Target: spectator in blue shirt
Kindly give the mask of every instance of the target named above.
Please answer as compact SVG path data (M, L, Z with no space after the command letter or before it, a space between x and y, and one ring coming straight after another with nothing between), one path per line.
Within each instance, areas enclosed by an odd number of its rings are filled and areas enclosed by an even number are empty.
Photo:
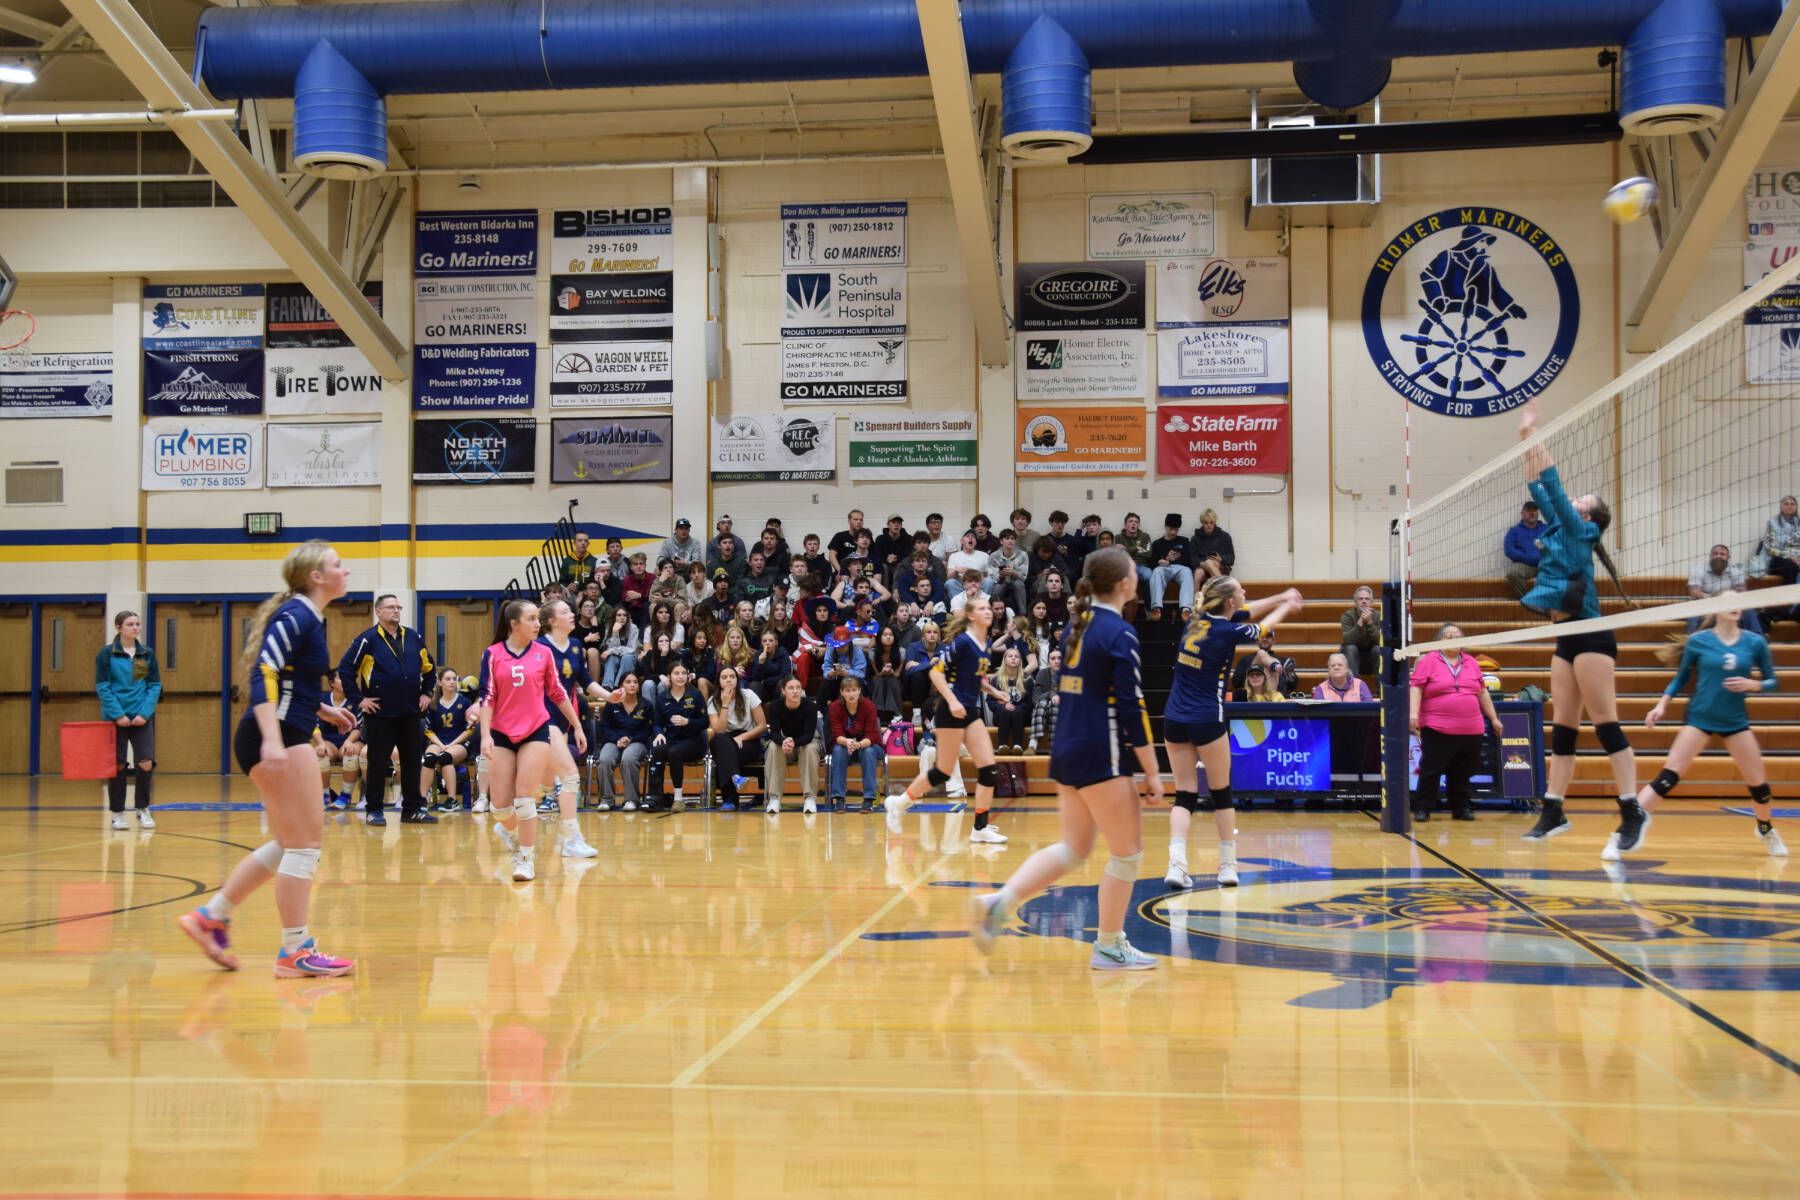
M1508 562L1505 572L1505 578L1517 597L1521 599L1529 592L1534 584L1541 555L1537 540L1544 527L1537 504L1528 500L1522 507L1520 522L1509 529L1505 535L1503 549Z
M851 676L857 677L866 688L869 672L867 654L850 638L848 629L840 627L828 642L821 665L822 679L819 691L819 702L827 706L838 697L843 680Z

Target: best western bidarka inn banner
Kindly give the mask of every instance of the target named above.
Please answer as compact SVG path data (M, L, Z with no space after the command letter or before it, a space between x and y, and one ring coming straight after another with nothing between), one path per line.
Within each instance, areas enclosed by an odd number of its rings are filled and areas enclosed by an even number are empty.
M143 391L145 416L194 416L257 415L263 411L264 286L259 284L188 284L145 287L142 301Z
M79 353L32 353L16 351L0 355L0 418L105 417L113 412L113 361L111 352Z
M830 415L782 414L747 414L713 420L711 477L715 481L733 482L811 480L829 481L835 478L835 423Z
M1157 295L1158 394L1163 397L1185 397L1287 394L1290 386L1288 265L1286 258L1228 259L1168 261L1158 266Z
M781 399L791 403L833 403L844 401L903 403L907 397L906 202L782 205L782 246Z
M1100 266L1084 263L1020 263L1016 269L1017 359L1015 366L1016 395L1022 402L1056 399L1142 399L1147 391L1145 264L1141 261L1123 261Z
M976 479L977 455L977 420L973 411L944 411L940 412L855 414L850 417L849 477L852 481Z
M374 486L380 484L381 466L380 423L307 424L270 422L265 429L267 448L267 484L268 488Z
M414 408L420 410L469 409L531 409L535 397L537 296L535 281L538 213L533 209L470 212L421 212L415 217Z
M141 486L144 491L183 491L256 489L264 486L263 425L258 421L207 420L159 420L144 424Z
M267 288L267 340L264 358L266 410L272 416L319 414L379 413L383 381L341 327L303 284L272 284ZM381 284L372 282L362 293L379 315L383 310Z
M672 417L585 418L559 418L552 421L551 482L561 484L596 484L670 481L671 469Z
M413 431L413 483L432 485L531 483L535 477L536 420L528 417L471 417L462 419L417 419Z

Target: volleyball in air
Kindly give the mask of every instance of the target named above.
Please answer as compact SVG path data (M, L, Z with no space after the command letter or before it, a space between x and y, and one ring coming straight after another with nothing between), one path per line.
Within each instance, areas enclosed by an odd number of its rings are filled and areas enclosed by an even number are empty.
M1631 223L1645 216L1656 204L1658 196L1657 184L1651 179L1643 176L1635 176L1623 180L1610 187L1602 202L1603 210L1610 219L1619 224Z

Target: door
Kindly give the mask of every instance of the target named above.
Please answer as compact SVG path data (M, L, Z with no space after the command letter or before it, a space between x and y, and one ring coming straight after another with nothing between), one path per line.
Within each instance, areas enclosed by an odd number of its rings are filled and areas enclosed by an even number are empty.
M454 667L464 677L478 675L481 654L493 640L494 617L493 602L488 599L434 599L425 601L422 634L428 651L439 668Z
M42 696L39 739L40 773L49 774L61 773L60 726L65 722L100 720L100 703L94 687L93 663L96 654L111 635L102 604L47 603L41 607L40 698Z
M157 762L161 771L216 774L220 771L223 637L221 627L223 604L217 601L186 603L159 602L152 605L153 621L147 635L158 656L163 691L157 712Z
M22 774L29 771L30 746L26 732L30 727L31 706L31 604L0 605L0 730L7 731L0 738L0 774Z
M341 599L325 607L326 644L330 662L333 669L355 637L375 623L371 602L367 600L347 600Z

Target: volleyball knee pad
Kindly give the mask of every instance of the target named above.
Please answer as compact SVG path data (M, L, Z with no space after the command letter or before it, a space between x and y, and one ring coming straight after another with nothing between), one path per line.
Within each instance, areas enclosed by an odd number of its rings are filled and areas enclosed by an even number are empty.
M1081 864L1085 857L1079 853L1065 842L1057 842L1048 849L1065 872L1072 870Z
M1235 810L1235 804L1231 787L1227 786L1210 789L1206 806L1207 810L1213 812Z
M1602 747L1608 755L1630 749L1630 743L1622 728L1621 724L1615 721L1595 725L1595 732Z
M977 780L978 786L989 788L997 787L998 780L998 772L996 764L990 764L977 768Z
M1143 855L1141 851L1133 855L1123 856L1116 854L1111 855L1104 869L1104 874L1134 884L1138 877Z
M272 840L265 843L252 852L252 857L267 870L272 872L276 871L282 861L283 852L280 843Z
M1199 811L1199 801L1197 791L1187 791L1177 790L1174 794L1174 806L1190 813L1195 813Z
M1665 768L1660 771L1650 783L1649 787L1660 797L1666 797L1673 791L1680 781L1680 774Z
M934 765L927 772L928 783L933 787L940 787L947 783L951 776Z
M433 747L426 750L422 757L423 765L429 769L437 769L447 761L448 755L439 747Z
M344 754L341 759L341 767L345 772L354 773L359 772L362 762L361 757L354 754Z
M489 762L485 755L477 755L474 760L474 766L478 776L485 778L488 773Z
M1771 802L1772 794L1771 786L1766 783L1749 786L1749 794L1753 803L1762 804L1767 804Z
M1552 727L1551 750L1552 756L1570 756L1575 754L1579 732L1578 728L1557 723Z
M510 802L504 805L497 802L491 802L491 811L495 818L502 821L514 811L513 806Z
M537 820L538 816L535 803L527 799L522 799L514 802L513 811L520 823Z
M280 874L312 882L315 875L320 855L318 847L309 849L285 849L282 854L278 869Z
M332 763L329 756L321 754L316 757L318 767L322 774L328 774L331 769Z

